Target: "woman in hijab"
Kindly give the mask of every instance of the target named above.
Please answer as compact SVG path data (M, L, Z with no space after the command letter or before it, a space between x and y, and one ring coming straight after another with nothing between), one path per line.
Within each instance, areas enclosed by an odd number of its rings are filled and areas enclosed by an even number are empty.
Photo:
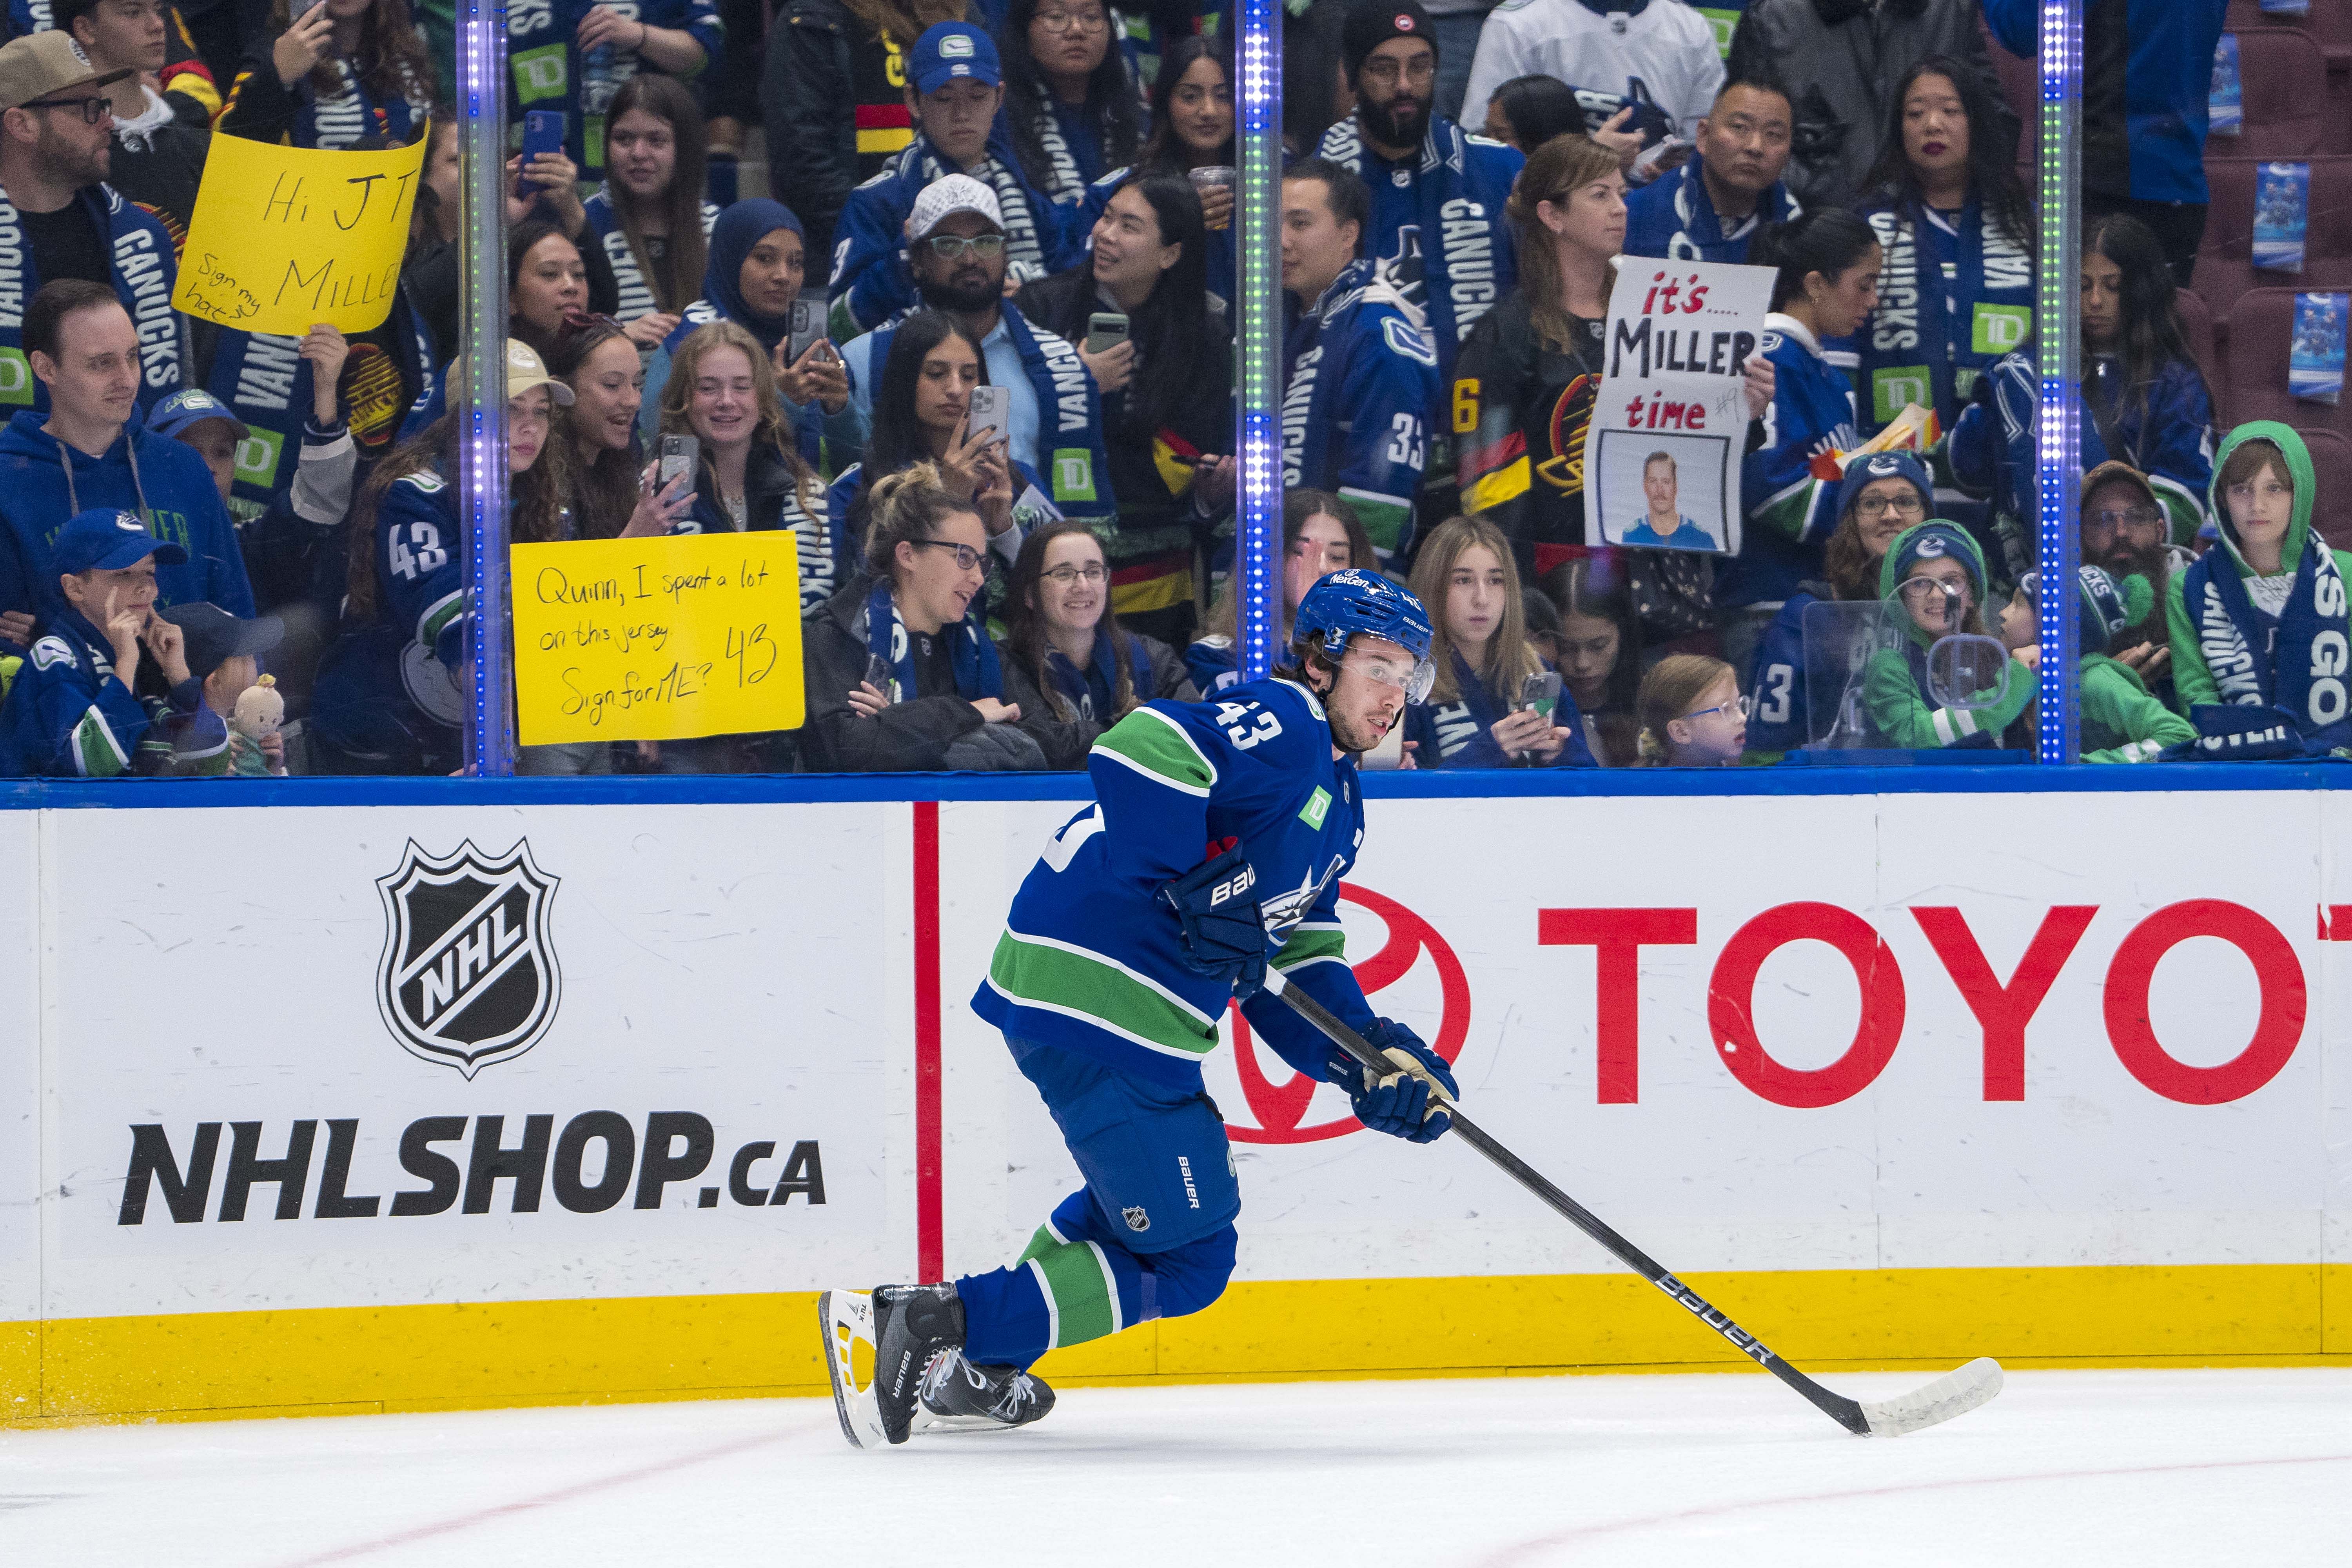
M723 210L711 229L700 297L687 307L677 328L655 353L647 367L640 426L649 445L656 436L657 415L673 357L687 337L713 320L730 320L748 331L770 356L779 391L791 414L803 461L827 478L857 459L866 441L866 425L848 394L846 373L832 343L821 338L806 346L796 361L788 360L787 336L803 278L805 248L802 223L789 208L772 200L748 198Z

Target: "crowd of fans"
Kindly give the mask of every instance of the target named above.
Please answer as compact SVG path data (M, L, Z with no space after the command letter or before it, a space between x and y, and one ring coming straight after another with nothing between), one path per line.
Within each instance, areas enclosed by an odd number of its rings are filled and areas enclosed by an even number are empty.
M2080 626L2085 757L2308 755L2348 745L2346 594L2308 443L2278 421L2222 431L2182 289L2205 242L2207 92L2225 0L2095 6L2087 23L2082 289L2082 576L2060 584L2037 569L2033 188L2001 59L2033 57L2035 5L1980 0L1318 0L1288 8L1280 233L1286 605L1324 572L1372 566L1410 583L1433 614L1434 681L1373 763L1418 768L1728 766L1838 749L2014 752L2031 745L2042 595L2059 594ZM565 136L507 169L510 538L527 543L780 529L796 536L807 721L780 733L526 747L532 773L1077 768L1099 731L1142 700L1208 696L1234 680L1235 107L1229 13L1192 0L1113 10L1100 0L520 0L509 7L509 117L561 112ZM448 376L460 347L460 195L446 0L59 0L12 13L0 83L0 400L20 405L0 437L0 770L13 774L446 773L459 767L468 625ZM1748 363L1737 552L1604 545L1588 521L1584 457L1612 286L1627 256L1747 263L1775 272L1762 349ZM428 142L409 247L389 319L368 333L251 334L178 315L169 304L212 137L342 150ZM694 470L657 483L663 437L694 437ZM1927 415L1911 448L1873 441L1913 403ZM768 195L738 174L761 148Z

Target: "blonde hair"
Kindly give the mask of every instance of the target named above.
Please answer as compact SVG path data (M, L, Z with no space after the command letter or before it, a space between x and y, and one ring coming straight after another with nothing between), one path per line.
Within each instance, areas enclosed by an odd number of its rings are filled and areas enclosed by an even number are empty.
M1557 352L1572 353L1577 349L1567 311L1561 302L1563 282L1551 232L1541 222L1538 209L1546 201L1564 206L1574 191L1622 170L1618 154L1584 136L1570 132L1554 137L1530 153L1505 207L1516 234L1519 286L1539 343ZM1604 272L1602 297L1604 305L1614 281L1614 270Z
M1455 676L1454 646L1445 611L1451 575L1462 555L1473 548L1486 548L1503 569L1504 602L1500 621L1486 644L1477 675L1483 684L1507 700L1515 697L1527 677L1542 672L1541 658L1526 637L1524 602L1512 552L1499 528L1485 518L1456 515L1436 528L1418 551L1409 586L1429 612L1433 633L1430 657L1435 669L1431 701L1453 702L1462 696Z
M1666 734L1667 724L1683 716L1688 706L1726 677L1735 675L1731 665L1719 658L1703 655L1677 654L1662 658L1643 679L1635 703L1640 723L1638 766L1665 766L1671 760L1671 744Z
M938 538L940 526L952 515L979 515L973 502L957 496L945 487L940 467L934 462L915 463L874 481L868 488L869 524L865 545L866 570L875 580L896 582L896 548L901 543L916 543Z
M721 348L741 351L750 365L757 412L752 445L768 442L792 472L802 509L814 518L822 516L824 488L818 477L801 458L793 416L783 405L768 354L750 331L733 321L721 318L698 328L678 346L661 395L659 429L663 435L694 435L689 410L703 361ZM700 454L703 466L710 465L707 448Z

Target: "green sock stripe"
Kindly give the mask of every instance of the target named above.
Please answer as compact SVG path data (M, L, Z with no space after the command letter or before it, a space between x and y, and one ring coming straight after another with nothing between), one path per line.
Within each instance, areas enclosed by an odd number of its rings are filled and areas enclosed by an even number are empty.
M1031 1260L1045 1293L1054 1325L1054 1345L1058 1349L1108 1336L1120 1329L1118 1300L1108 1264L1095 1243L1058 1245Z

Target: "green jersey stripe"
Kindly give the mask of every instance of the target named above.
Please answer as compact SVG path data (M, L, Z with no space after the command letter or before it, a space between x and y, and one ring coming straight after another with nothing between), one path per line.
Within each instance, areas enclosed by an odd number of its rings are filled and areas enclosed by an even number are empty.
M1318 960L1338 960L1344 954L1344 934L1336 927L1307 927L1303 925L1294 929L1284 946L1272 961L1276 968L1286 971Z
M1218 771L1178 724L1152 709L1138 709L1099 737L1092 748L1170 787L1204 798L1218 780Z
M100 710L94 705L88 710L74 730L72 742L78 771L82 776L95 778L115 777L126 772L129 761Z
M1194 1006L1189 1001L1149 976L1093 950L1061 940L1022 932L1007 927L999 939L1054 950L1090 963L1108 966L1135 984L1147 988L1166 1003L1183 1010L1203 1030L1214 1031L1216 1017Z
M1202 1058L1214 1048L1218 1038L1213 1022L1204 1023L1191 1006L1179 1005L1111 964L1072 951L1046 947L1022 941L1009 931L999 942L986 984L1014 1005L1062 1014L1157 1052L1184 1058Z
M446 595L426 609L419 618L417 640L428 654L433 650L441 633L464 609L464 594L460 592Z

